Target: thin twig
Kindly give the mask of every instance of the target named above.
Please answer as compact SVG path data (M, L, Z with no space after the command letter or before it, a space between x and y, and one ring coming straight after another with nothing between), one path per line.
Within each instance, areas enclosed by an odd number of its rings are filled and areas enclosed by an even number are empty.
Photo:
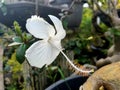
M106 15L109 15L103 10L102 9L96 1L95 3L99 11Z

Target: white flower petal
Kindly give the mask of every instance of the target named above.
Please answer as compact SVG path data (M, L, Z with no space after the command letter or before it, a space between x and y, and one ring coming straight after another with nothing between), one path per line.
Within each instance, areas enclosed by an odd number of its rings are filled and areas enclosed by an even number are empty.
M59 39L59 40L64 38L66 34L66 33L63 27L61 20L60 20L56 17L52 15L48 15L54 24L54 25L56 29L56 34L54 38Z
M57 48L54 47L49 43L43 40L35 42L33 45L32 44L28 50L27 48L26 54L27 55L25 55L27 59L31 66L35 66L36 67L41 68L45 65L49 65L50 64L53 62L60 52Z
M58 48L60 51L62 49L61 42L61 40L56 40L56 38L53 38L48 42L51 43L51 46L52 44L54 48Z
M42 18L41 18L38 16L35 15L33 16L27 20L26 27L29 33L31 33L34 37L42 39L47 39L51 36L54 36L55 35L55 31L53 27L53 26L48 23Z

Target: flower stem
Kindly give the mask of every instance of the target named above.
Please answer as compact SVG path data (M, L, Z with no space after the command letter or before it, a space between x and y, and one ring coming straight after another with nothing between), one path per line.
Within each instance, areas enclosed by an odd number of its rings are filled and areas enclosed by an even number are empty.
M78 71L85 73L90 73L94 71L92 70L83 70L75 66L72 62L61 49L60 51L63 55L73 68L77 70Z

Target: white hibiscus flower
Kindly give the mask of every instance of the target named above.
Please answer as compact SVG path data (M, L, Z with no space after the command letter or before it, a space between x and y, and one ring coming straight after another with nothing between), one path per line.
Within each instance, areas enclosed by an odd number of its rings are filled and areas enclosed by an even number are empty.
M53 26L46 21L42 18L38 16L35 15L33 16L27 20L26 27L29 33L30 33L35 37L39 39L40 39L40 40L34 43L26 50L26 54L25 55L27 59L31 66L35 66L36 67L41 68L45 65L50 65L56 58L59 54L60 52L65 56L67 60L73 67L82 72L92 72L90 71L84 71L80 69L79 69L75 66L74 65L69 59L63 52L62 50L61 41L66 35L66 33L64 29L61 21L56 17L52 15L48 15L52 21L54 25L55 26Z

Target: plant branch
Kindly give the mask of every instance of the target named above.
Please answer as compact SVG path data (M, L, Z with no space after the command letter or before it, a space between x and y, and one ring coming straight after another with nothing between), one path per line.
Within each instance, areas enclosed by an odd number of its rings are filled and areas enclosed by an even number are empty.
M114 2L112 1L111 0L112 9L113 7L112 12L114 16L118 17L117 9L114 7L116 6Z
M103 13L104 14L108 15L105 11L104 12L100 6L99 6L97 2L95 2L95 4L99 11Z

